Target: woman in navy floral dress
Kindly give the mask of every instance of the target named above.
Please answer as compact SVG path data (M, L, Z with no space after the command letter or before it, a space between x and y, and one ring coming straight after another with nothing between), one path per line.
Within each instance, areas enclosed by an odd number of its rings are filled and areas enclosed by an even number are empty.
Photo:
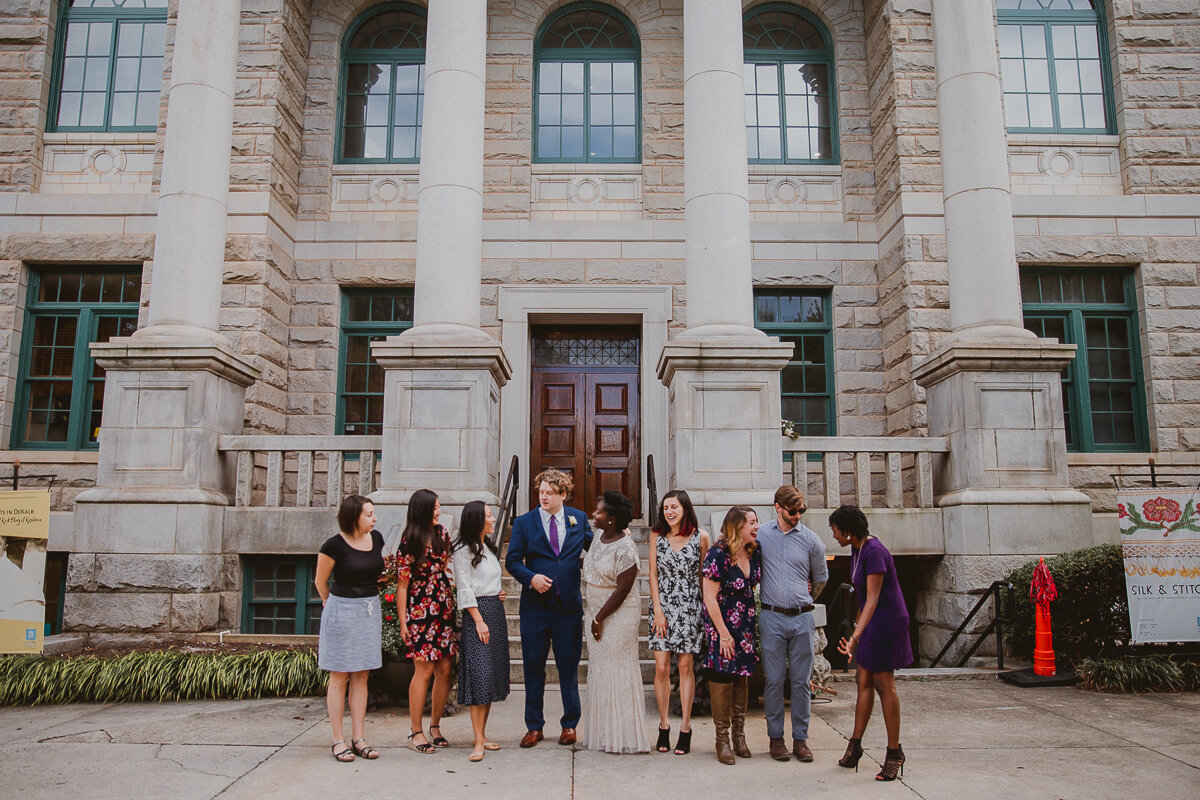
M727 513L721 527L721 537L708 551L702 567L704 604L708 613L705 622L707 649L702 663L709 683L718 759L724 764L736 764L729 737L731 724L737 737L743 733L747 677L755 672L759 660L755 647L756 613L754 591L761 579L761 555L756 546L757 513L749 506L734 506ZM735 709L734 696L742 698L741 705Z
M439 523L440 504L434 492L422 489L414 492L408 507L408 518L396 558L398 586L396 597L400 632L406 646L406 656L413 659L414 673L409 689L411 727L408 742L409 749L428 754L449 744L440 731L440 719L448 699L458 637L455 622L454 594L450 582L452 550L449 536ZM425 736L422 723L424 701L431 681L433 685L430 737Z

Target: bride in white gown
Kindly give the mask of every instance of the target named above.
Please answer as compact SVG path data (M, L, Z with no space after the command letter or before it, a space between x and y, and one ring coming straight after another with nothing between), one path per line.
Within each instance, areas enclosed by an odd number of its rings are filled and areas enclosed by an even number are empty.
M644 690L638 656L638 630L641 618L641 592L635 587L639 557L637 548L626 528L633 514L631 501L619 492L607 491L597 505L592 519L601 534L595 538L584 559L583 575L586 585L588 651L587 696L584 708L582 747L619 754L649 752L650 740L646 727Z

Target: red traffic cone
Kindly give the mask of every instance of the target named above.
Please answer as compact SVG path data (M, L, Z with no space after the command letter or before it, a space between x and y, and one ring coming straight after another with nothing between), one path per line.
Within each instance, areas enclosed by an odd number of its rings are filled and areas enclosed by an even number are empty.
M1037 676L1056 676L1056 666L1052 640L1051 618L1049 603L1057 598L1057 591L1052 577L1042 558L1032 577L1030 599L1036 602L1034 662L1034 672Z

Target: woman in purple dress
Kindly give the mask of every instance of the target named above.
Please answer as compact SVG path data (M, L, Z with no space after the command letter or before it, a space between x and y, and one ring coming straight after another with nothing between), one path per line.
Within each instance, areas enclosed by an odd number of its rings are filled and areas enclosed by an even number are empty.
M839 546L851 545L851 578L860 606L852 636L840 640L838 650L856 661L857 696L854 729L845 753L838 762L839 766L856 769L863 752L861 741L872 712L875 692L879 695L887 736L887 751L885 761L875 779L889 782L902 773L905 756L900 744L900 705L894 679L894 671L911 663L913 659L909 635L909 617L900 588L892 555L883 544L869 533L867 518L857 506L843 504L828 517L832 533Z

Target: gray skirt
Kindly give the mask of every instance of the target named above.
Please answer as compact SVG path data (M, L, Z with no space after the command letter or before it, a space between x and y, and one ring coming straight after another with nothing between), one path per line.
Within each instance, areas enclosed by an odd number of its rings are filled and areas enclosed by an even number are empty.
M330 594L321 614L318 647L318 667L332 672L355 672L380 668L382 664L381 647L381 610L378 596L359 598L348 598Z

